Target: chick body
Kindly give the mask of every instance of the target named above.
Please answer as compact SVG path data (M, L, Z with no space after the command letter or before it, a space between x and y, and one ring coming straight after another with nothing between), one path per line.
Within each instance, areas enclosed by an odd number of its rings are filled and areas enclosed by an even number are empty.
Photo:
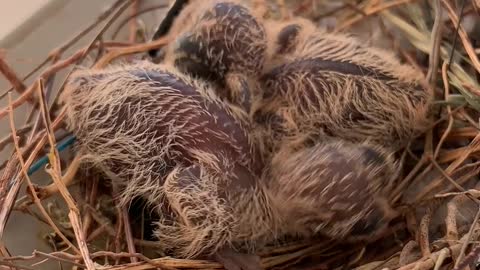
M67 123L79 141L78 149L84 160L102 169L105 173L122 192L123 203L129 203L133 197L142 196L159 211L162 218L157 224L159 228L157 235L167 246L173 248L178 255L187 257L212 252L235 241L239 241L246 235L250 235L252 222L243 215L232 215L235 202L254 195L257 188L256 175L260 174L262 166L248 131L249 125L243 112L218 101L205 85L177 72L174 68L143 63L131 66L114 67L104 70L79 71L73 75L62 97L67 109ZM252 213L253 216L264 215Z
M430 93L419 86L423 77L410 66L401 64L393 55L384 51L366 46L352 37L341 34L331 34L315 28L301 19L298 23L290 23L279 28L274 52L268 65L269 69L260 80L263 97L254 107L256 119L266 125L275 126L274 131L289 136L298 136L298 134L310 134L314 137L330 136L356 142L370 140L384 146L397 148L404 145L422 130L427 122L427 115L431 98Z
M345 237L360 225L360 232L379 226L376 220L368 217L384 217L384 212L377 209L374 195L380 193L382 181L374 182L378 177L391 175L392 166L381 167L377 164L392 164L391 158L380 149L365 145L358 146L336 141L323 143L294 153L278 152L267 172L260 176L263 166L259 168L255 144L249 136L249 126L242 111L231 110L227 105L218 102L204 85L176 72L173 67L144 64L112 68L100 71L81 71L73 74L62 97L67 107L67 122L79 140L78 149L86 161L102 169L122 191L123 202L128 203L131 198L141 196L147 199L162 218L156 222L158 239L178 257L192 257L213 253L226 246L242 247L252 251L287 235L313 237L319 233L337 237ZM346 221L355 212L357 218ZM361 165L369 169L360 172ZM379 224L385 224L382 218ZM366 209L359 210L360 205Z
M396 214L388 203L387 199L393 185L393 180L398 172L398 165L391 152L381 147L369 143L355 144L336 139L328 139L313 146L294 151L287 147L281 150L274 155L267 182L267 189L271 197L272 204L278 209L278 216L282 231L286 234L292 234L308 238L319 234L338 239L359 241L372 238L386 228L389 222Z
M176 38L167 49L165 61L174 65L181 71L214 84L218 90L219 95L229 101L241 106L248 111L256 88L255 79L262 71L267 51L266 33L261 18L251 9L239 1L228 1L210 0L208 1L193 1L183 10L173 25L170 34Z
M135 196L144 196L161 214L156 235L162 243L173 249L178 256L189 257L214 252L223 247L237 244L253 249L287 235L307 237L323 234L336 238L351 238L362 237L385 227L393 212L385 201L398 165L383 147L363 142L368 139L386 147L409 139L424 122L429 96L417 86L420 78L390 56L364 46L348 37L328 34L315 30L313 34L303 31L309 27L280 28L280 34L274 46L267 44L266 33L259 19L243 6L227 1L209 1L199 6L190 5L182 12L171 31L178 31L178 40L167 49L166 65L143 64L77 73L67 87L63 99L67 105L69 126L79 138L79 148L85 159L99 167L122 189L124 202ZM274 146L264 149L258 145L247 114L252 90L263 90L262 99L255 106L258 124L270 132L265 141ZM264 152L268 148L268 167L261 178L264 163L258 152ZM242 110L218 99L216 94L242 106ZM257 83L257 77L265 67L267 71ZM189 74L206 82L191 79ZM214 91L205 82L214 86Z

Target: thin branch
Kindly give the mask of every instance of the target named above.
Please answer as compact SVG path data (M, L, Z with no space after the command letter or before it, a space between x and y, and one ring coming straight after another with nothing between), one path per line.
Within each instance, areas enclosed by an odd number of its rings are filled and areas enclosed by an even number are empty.
M451 21L457 26L458 35L459 35L462 41L462 43L474 67L479 74L480 72L480 62L471 43L467 33L463 26L462 27L461 22L459 18L455 13L452 7L448 1L444 0L442 0L442 2L446 8ZM461 13L462 12L463 12L463 4L462 9ZM465 2L465 0L462 1Z
M429 67L428 72L426 78L429 83L431 88L434 89L435 87L438 67L439 63L440 55L440 47L442 39L443 28L442 21L442 7L439 0L434 0L435 19L431 35L432 44L431 51L429 55Z
M84 234L80 220L80 213L73 198L69 192L62 178L59 155L56 145L55 138L49 113L44 97L43 82L40 78L39 84L40 86L38 91L40 106L49 143L51 148L49 156L50 162L52 169L47 169L47 172L51 175L54 182L57 186L62 196L68 205L69 211L68 216L72 225L81 254L82 254L83 260L88 270L95 270L95 265L90 257L90 256L86 242L86 238Z
M454 121L451 107L449 104L447 107L447 113L449 118L448 123L447 129L444 131L438 143L435 151L433 157L434 160L436 160L444 142L450 133L453 126ZM447 71L448 65L445 61L442 66L442 78L444 86L444 98L447 99L450 93L449 86L448 76Z
M21 94L25 91L26 87L23 83L18 77L15 72L6 62L2 56L0 56L0 71L9 82L16 91ZM35 100L31 99L30 98L29 102L33 102Z
M127 210L125 206L121 206L122 216L124 227L125 238L127 243L127 246L129 253L136 253L135 245L133 239L132 232ZM131 257L131 263L138 262L138 261L136 257Z
M160 5L156 5L149 7L143 9L134 14L132 14L124 19L120 22L119 22L117 27L113 33L111 39L114 41L121 30L128 22L142 14L146 13L160 9L163 9L169 6L166 4L158 4Z
M0 184L9 186L8 192L0 187L0 205L0 239L2 238L7 220L16 197L22 184L22 172L18 167L19 159L16 151L14 152L8 162L4 173L0 179ZM38 154L43 148L47 140L45 132L37 134L28 144L21 153L21 158L26 153L30 153L25 165L29 168ZM56 129L60 126L66 113L66 109L63 108L53 123L53 128ZM31 193L35 189L30 189L30 185L28 187Z
M92 24L88 26L78 34L64 44L50 52L47 58L38 65L25 76L23 78L23 82L29 78L47 64L48 62L57 58L64 52L67 50L83 37L96 27L99 23L106 19L119 5L123 3L128 0L118 0L114 3L100 15L97 18ZM13 88L11 88L6 90L0 95L0 99L7 95Z
M462 261L465 254L465 252L469 243L472 239L472 236L475 228L480 218L480 205L475 216L468 232L465 238L465 240L462 244L462 245L458 258L456 258L455 267L455 269L462 269L464 268L459 268L460 264L461 260Z
M126 55L147 51L153 49L159 48L159 47L163 46L169 42L169 37L167 36L154 41L143 44L135 45L110 51L110 52L103 56L94 66L94 68L103 68L107 65L113 60L121 56Z
M120 0L121 5L105 24L86 48L83 55L80 58L76 64L79 65L82 63L88 53L96 46L100 45L105 47L105 42L97 43L103 35L109 28L121 15L130 5L133 2L124 0ZM61 91L64 87L69 77L73 71L73 68L67 75L59 88L61 90L57 91L52 104L57 104L58 98L62 91Z
M132 17L129 22L129 36L128 40L133 43L136 41L137 29L137 22L135 18L133 17ZM140 2L139 0L132 0L132 2L133 2L131 6L130 15L133 15L138 13L139 6Z
M10 144L8 143L13 143L13 136L10 132L10 134L0 140L0 151L2 151L6 145ZM33 125L32 124L28 124L23 127L18 129L17 130L17 136L22 136L24 135L31 130Z
M398 0L396 1L392 1L385 4L377 7L373 7L367 10L363 11L363 13L361 16L357 16L345 22L336 29L336 31L342 31L351 26L360 22L361 20L373 15L375 15L385 10L402 5L412 2L417 0Z
M24 176L27 181L28 187L35 203L49 224L62 240L77 253L81 253L61 232L46 211L36 193L33 184L28 175L27 170L27 165L22 157L22 153L20 149L17 135L13 118L13 109L11 97L11 94L9 94L9 103L10 111L9 109L10 121L10 127L13 135L15 148L17 153L18 159L21 165L21 170Z

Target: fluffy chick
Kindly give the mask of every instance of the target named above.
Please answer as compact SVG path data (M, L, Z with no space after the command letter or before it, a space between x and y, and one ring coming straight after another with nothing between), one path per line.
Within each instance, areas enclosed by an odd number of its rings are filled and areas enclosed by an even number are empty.
M268 193L271 197L271 204L277 208L279 229L286 235L295 235L305 237L312 237L319 234L335 238L353 241L366 240L373 238L387 227L389 221L397 215L389 204L387 199L399 170L399 165L395 160L391 152L379 146L370 143L354 144L334 139L329 139L310 147L292 152L289 147L275 154L269 172L268 180L266 180Z
M260 80L263 98L258 100L253 109L257 121L272 128L274 132L289 136L299 136L299 134L309 134L314 137L330 136L356 142L370 140L384 146L397 148L405 145L425 127L432 95L420 86L423 76L410 66L401 64L391 53L364 45L361 41L344 34L333 34L317 29L304 19L299 21L277 27L278 38L273 40L273 53L269 61L268 70Z
M172 67L142 63L137 65L112 67L104 70L83 70L73 74L62 96L62 101L66 104L68 128L77 136L79 153L85 161L101 169L122 192L122 202L127 203L136 196L144 197L159 213L162 217L158 224L157 237L179 257L189 257L211 253L242 239L254 239L253 234L262 234L262 222L253 223L251 219L265 214L254 212L265 210L260 207L252 208L251 216L234 214L239 211L231 209L243 204L254 205L255 197L262 195L257 191L256 176L260 174L262 167L249 132L249 126L244 113L219 101L205 85L178 72Z
M215 84L220 96L248 110L250 109L251 101L255 91L255 78L261 73L266 56L267 46L266 33L259 13L240 1L201 0L203 1L191 1L181 12L173 24L169 33L176 39L170 44L166 51L165 61L175 66L182 72Z

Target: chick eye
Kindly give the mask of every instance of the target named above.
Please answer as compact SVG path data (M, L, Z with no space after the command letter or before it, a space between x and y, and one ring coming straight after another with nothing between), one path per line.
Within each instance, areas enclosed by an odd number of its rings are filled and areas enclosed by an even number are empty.
M210 59L206 58L207 52L205 51L207 48L203 46L201 40L196 40L192 34L188 33L178 38L176 42L174 65L181 71L194 77L210 81L219 82L225 74L213 65Z
M74 78L71 82L71 84L75 86L76 87L80 87L85 86L88 82L88 80L86 78L82 77L76 77L78 78Z
M293 24L285 27L280 31L277 37L277 41L276 41L278 46L277 53L287 53L291 52L293 43L294 40L298 35L300 31L300 26L297 24Z

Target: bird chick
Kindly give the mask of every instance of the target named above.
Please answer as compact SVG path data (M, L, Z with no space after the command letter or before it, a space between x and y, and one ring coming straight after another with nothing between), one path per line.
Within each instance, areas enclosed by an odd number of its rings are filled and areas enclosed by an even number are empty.
M239 210L231 210L241 204L256 205L252 202L258 196L256 180L263 167L255 152L254 142L249 133L249 125L243 112L219 101L209 88L168 66L142 63L136 65L111 67L104 70L85 70L74 73L69 81L61 98L67 109L67 121L69 129L77 136L79 153L85 161L101 169L121 191L122 203L129 203L133 197L143 197L163 216L158 223L157 237L179 257L190 257L206 253L213 253L224 246L243 239L254 239L252 235L262 232L262 224L255 217L265 215L254 212L261 207L252 208L251 216L241 214L235 215Z
M252 96L255 91L255 78L262 72L267 48L266 33L259 13L245 5L240 1L233 1L204 0L200 1L191 1L181 12L173 24L169 33L176 38L169 46L166 51L165 61L175 66L181 71L214 84L221 97L242 107L248 111L250 108Z
M270 20L264 20L265 28L267 32L267 56L265 62L265 70L268 71L277 66L285 63L290 55L295 52L299 44L304 43L311 33L315 32L317 30L315 25L309 20L299 17L294 17L286 21Z
M355 144L335 139L327 139L311 147L292 152L290 148L277 152L273 158L266 182L271 201L277 210L280 230L285 234L307 237L311 237L319 234L337 239L356 241L370 239L385 229L391 219L396 216L396 212L390 207L387 199L399 170L399 165L395 160L391 152L379 146L369 143Z
M314 137L331 136L354 142L369 140L388 147L399 147L405 144L426 126L431 94L419 85L423 77L410 66L401 64L392 54L365 45L353 37L342 34L333 34L317 29L304 20L279 27L274 53L271 57L269 69L260 80L263 98L254 105L255 118L267 125L276 125L283 134L310 134ZM265 119L274 119L275 124L270 122Z

